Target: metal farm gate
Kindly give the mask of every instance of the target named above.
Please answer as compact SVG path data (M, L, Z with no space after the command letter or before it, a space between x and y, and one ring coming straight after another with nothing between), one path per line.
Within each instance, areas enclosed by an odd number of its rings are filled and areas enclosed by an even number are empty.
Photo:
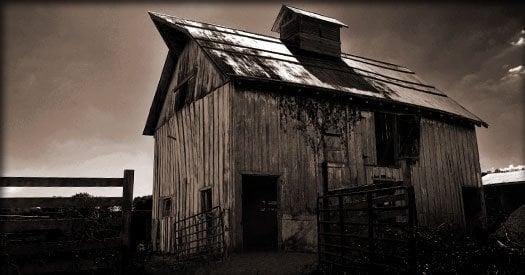
M162 251L173 254L177 265L183 265L195 262L221 260L225 257L226 249L224 235L224 211L218 206L185 218L161 220L153 230L157 230L153 236L159 236L158 231L163 231L162 237L156 239L157 245Z
M361 189L348 189L330 193L318 198L318 243L319 263L322 269L329 272L335 272L350 271L355 272L364 271L368 273L383 272L405 273L414 268L414 230L415 222L413 193L411 187L401 186L386 188L365 190Z

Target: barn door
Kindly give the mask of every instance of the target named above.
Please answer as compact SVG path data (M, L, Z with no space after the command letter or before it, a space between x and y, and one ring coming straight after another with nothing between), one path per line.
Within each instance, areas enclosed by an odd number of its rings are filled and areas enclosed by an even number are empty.
M348 187L349 177L348 172L346 150L345 141L341 132L334 129L328 129L323 132L323 140L324 158L325 160L323 164L324 181L324 191L331 191Z
M273 250L277 249L278 243L277 204L277 178L265 176L243 176L242 189L242 212L243 235L243 246L245 250Z

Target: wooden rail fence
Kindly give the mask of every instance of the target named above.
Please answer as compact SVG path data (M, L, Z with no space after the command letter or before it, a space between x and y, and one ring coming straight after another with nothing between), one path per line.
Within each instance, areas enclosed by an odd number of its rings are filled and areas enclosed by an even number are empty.
M413 267L413 251L415 228L414 203L411 187L403 186L364 190L354 189L337 192L318 197L318 250L320 266L329 272L355 272L362 271L374 273L395 272L408 273Z
M66 272L70 273L86 270L108 270L116 273L121 271L122 264L126 264L131 249L130 228L133 194L134 170L124 170L124 176L120 178L62 178L40 177L0 177L0 187L122 187L122 197L90 197L86 198L70 197L0 198L1 224L0 231L1 243L1 253L0 274L25 274ZM95 211L97 215L88 217L76 214L88 208ZM64 214L71 209L75 209L74 215ZM94 232L86 232L93 228ZM113 210L109 207L118 207Z

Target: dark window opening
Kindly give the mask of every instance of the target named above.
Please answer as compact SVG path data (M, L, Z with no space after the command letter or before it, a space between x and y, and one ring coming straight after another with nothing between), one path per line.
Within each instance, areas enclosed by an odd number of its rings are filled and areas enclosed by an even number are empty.
M420 122L419 117L411 115L397 115L397 129L399 142L398 149L398 159L411 159L419 157L419 148L420 126Z
M395 149L395 132L396 134L395 125L395 114L375 113L375 126L376 148L377 165L382 166L392 166L396 164Z
M165 217L169 217L171 213L172 202L171 198L164 198L162 202L162 216Z
M190 92L194 86L192 82L197 71L197 67L196 67L191 71L190 71L186 77L180 77L180 79L182 79L178 85L173 91L175 94L174 106L174 110L177 111L181 110L186 103L191 101L192 99L193 98L188 98Z
M382 166L395 166L398 159L410 159L417 158L419 154L420 124L420 120L418 116L410 115L400 115L384 113L375 113L376 156L377 158L377 165Z
M211 188L200 191L202 192L201 193L201 211L203 212L207 212L211 210L212 208L212 197Z

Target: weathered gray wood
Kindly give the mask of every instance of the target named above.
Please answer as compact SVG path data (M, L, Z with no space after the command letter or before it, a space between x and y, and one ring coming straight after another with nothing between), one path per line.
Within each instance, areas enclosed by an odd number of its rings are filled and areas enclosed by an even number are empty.
M225 208L226 225L226 237L231 247L239 248L242 243L241 206L241 192L242 174L279 175L279 224L288 228L302 227L306 222L315 220L315 198L321 193L321 163L326 160L345 165L331 168L331 182L336 189L387 181L400 182L404 175L398 167L377 167L374 111L345 101L333 100L319 100L271 90L246 88L232 83L221 85L221 77L214 72L202 51L193 42L183 51L172 80L174 86L183 74L196 65L198 69L192 94L193 100L187 103L181 111L173 113L166 112L169 124L168 130L159 127L156 134L158 168L155 173L159 195L154 200L154 213L160 213L159 196L170 196L174 199L172 218L189 216L200 210L200 188L210 185L214 205L218 204ZM476 165L479 161L476 150L475 135L470 128L424 117L421 121L420 156L410 168L405 169L413 185L418 217L422 225L433 225L445 222L458 223L463 216L459 185L479 184ZM323 149L323 129L329 122L342 124L340 140L332 142L337 149ZM173 249L175 235L166 235L174 230L165 218L158 230L162 237L162 249ZM300 106L306 100L314 101L318 107L308 109ZM281 244L288 237L280 227ZM328 113L321 109L334 111L339 106L344 111Z
M122 186L122 178L77 178L55 177L0 177L0 187L118 187Z

